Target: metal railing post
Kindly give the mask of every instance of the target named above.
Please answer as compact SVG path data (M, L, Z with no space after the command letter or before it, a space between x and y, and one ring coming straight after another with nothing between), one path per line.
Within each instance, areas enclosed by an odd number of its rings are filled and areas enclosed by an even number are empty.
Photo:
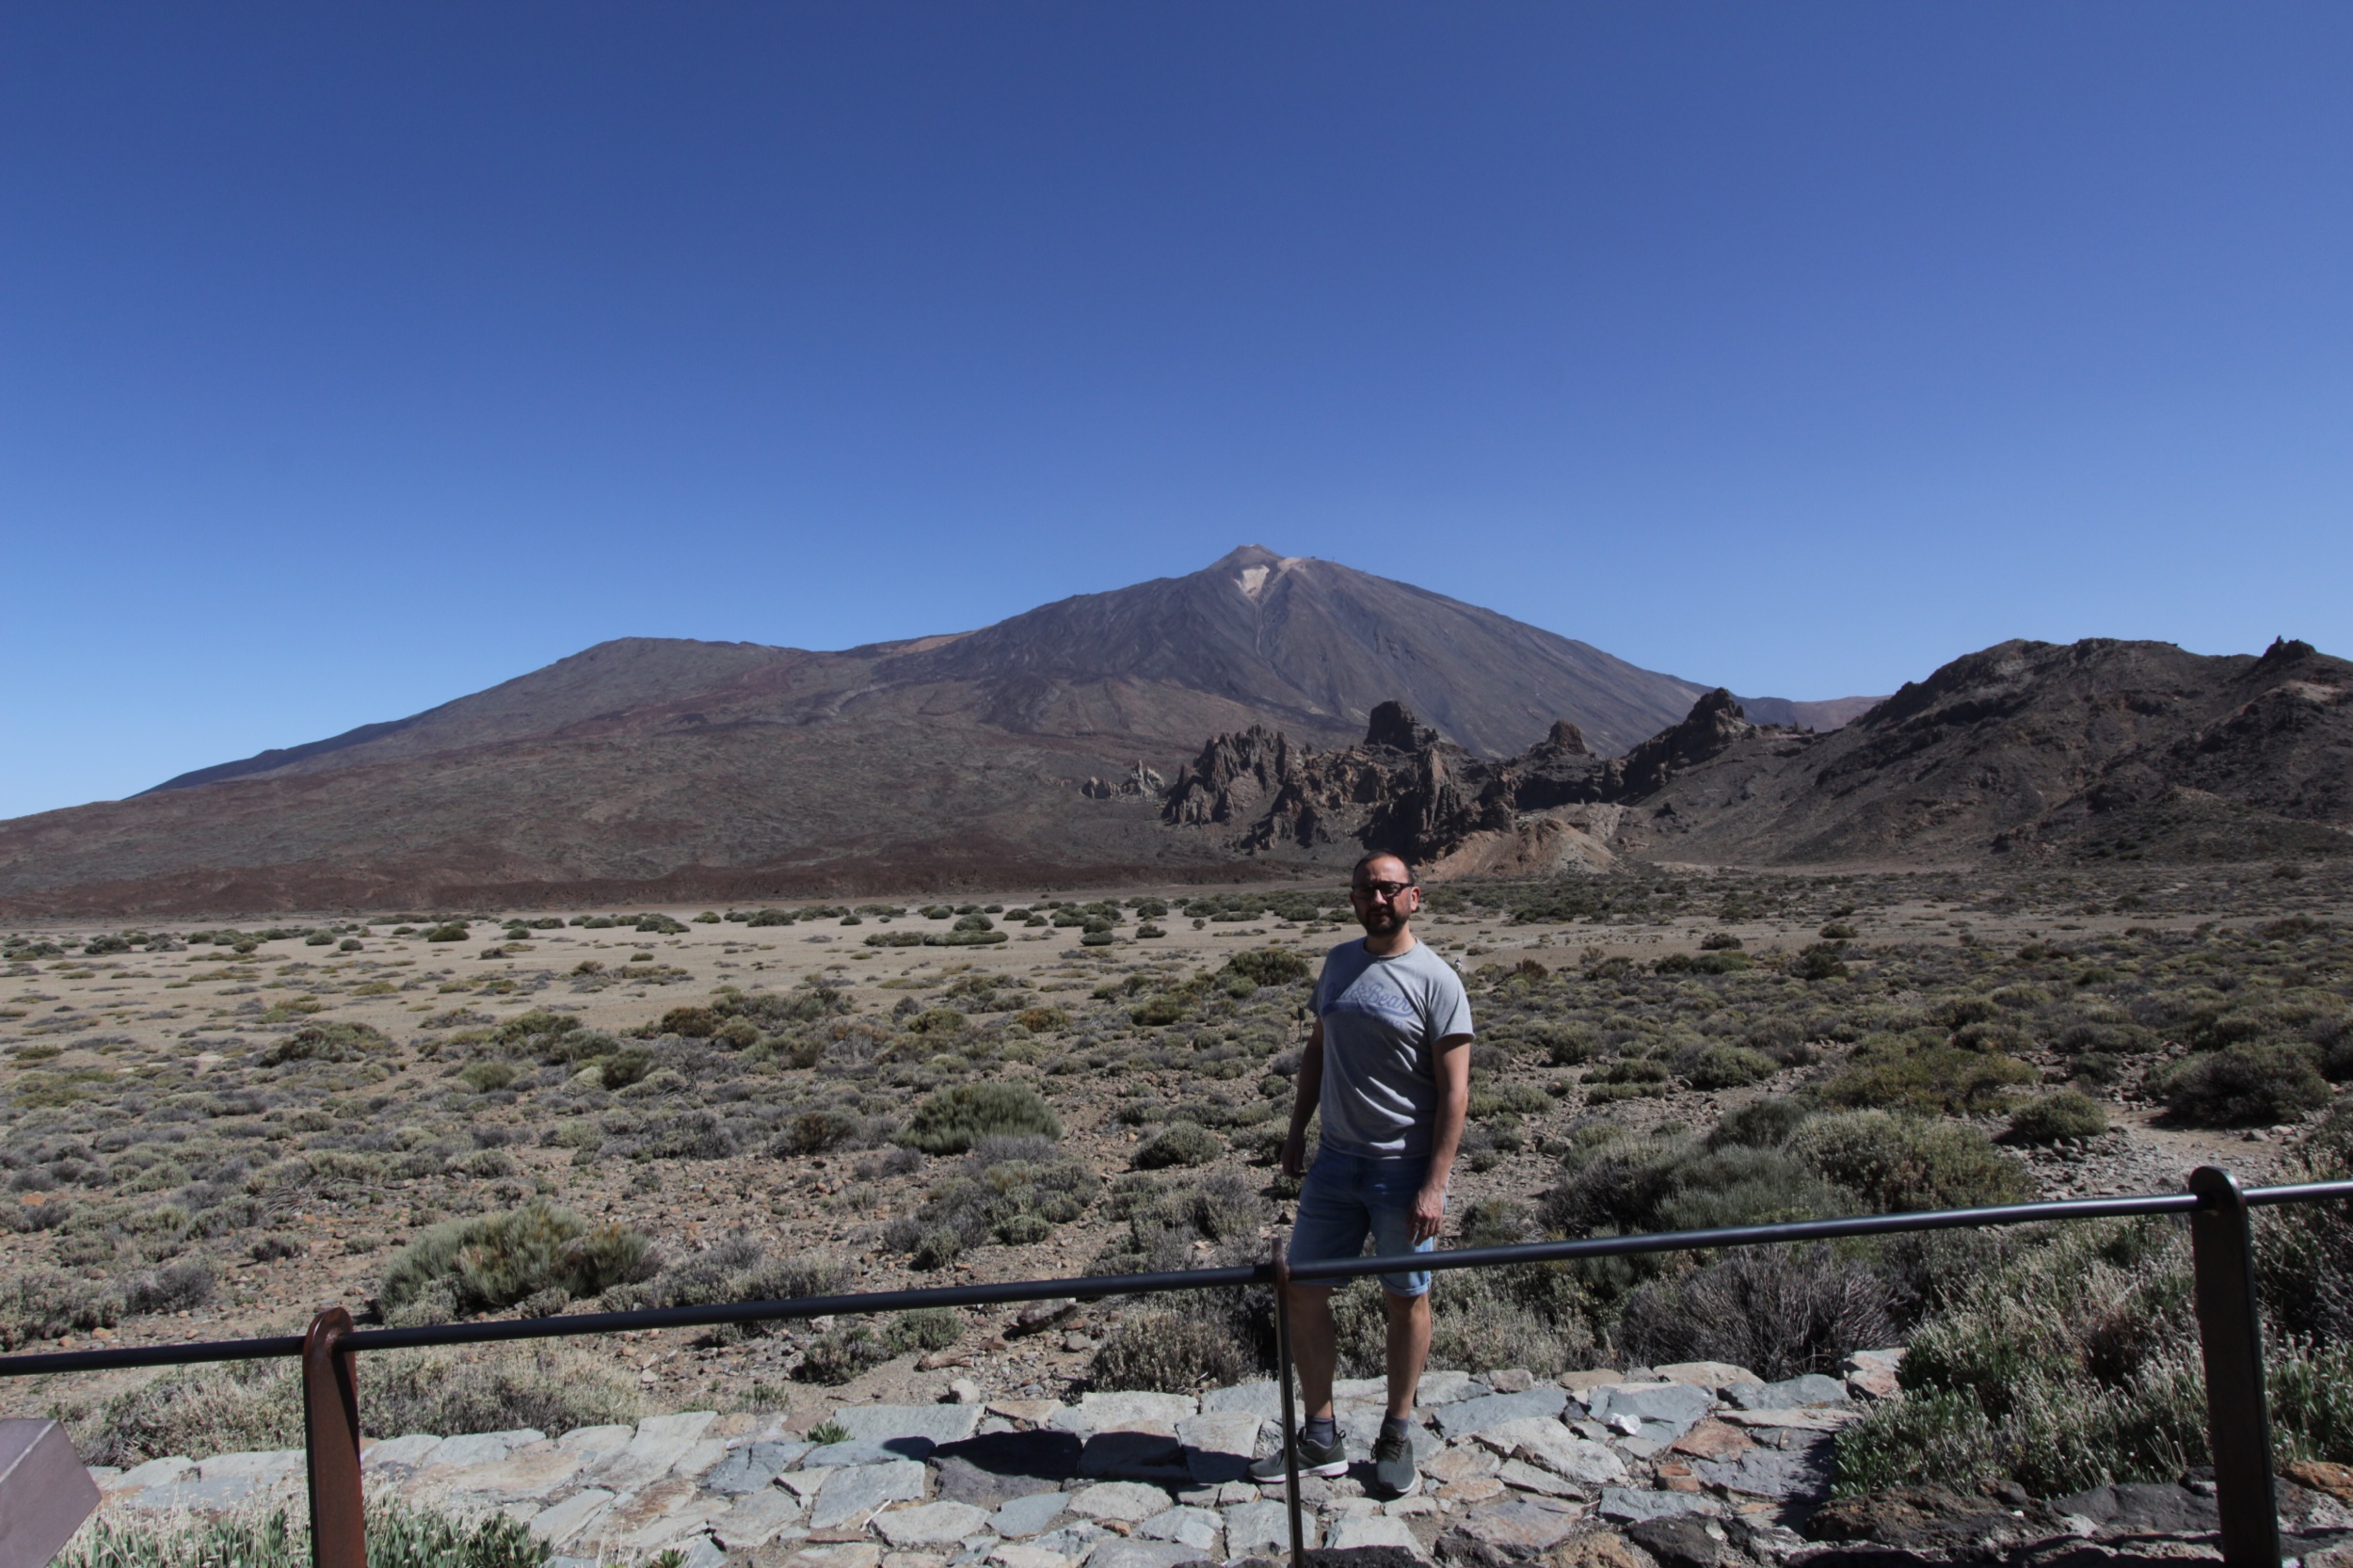
M353 1354L340 1343L356 1327L348 1310L337 1305L320 1310L304 1337L302 1352L305 1430L313 1568L366 1568L360 1431Z
M2205 1165L2192 1172L2187 1186L2201 1203L2191 1214L2195 1301L2207 1393L2209 1434L2215 1468L2223 1559L2230 1568L2280 1568L2281 1547L2248 1205L2236 1179L2224 1169Z
M1296 1422L1290 1320L1290 1274L1287 1253L1287 1237L1277 1237L1273 1241L1273 1265L1280 1402L1282 1451L1285 1457L1286 1500L1292 1568L1307 1568L1304 1534L1296 1434Z

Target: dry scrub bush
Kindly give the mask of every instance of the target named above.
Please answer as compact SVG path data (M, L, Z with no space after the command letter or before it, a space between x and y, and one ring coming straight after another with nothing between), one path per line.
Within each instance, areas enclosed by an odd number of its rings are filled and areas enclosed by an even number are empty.
M2217 1127L2267 1126L2294 1120L2328 1103L2330 1089L2318 1069L2318 1051L2304 1044L2258 1044L2242 1041L2217 1051L2195 1054L2151 1080L2150 1090L2166 1102L2169 1118L2184 1125Z
M536 1200L519 1210L441 1224L427 1229L392 1259L379 1292L385 1313L408 1320L416 1310L465 1314L501 1309L548 1290L561 1289L569 1297L595 1296L613 1285L648 1277L655 1267L646 1237L615 1224L594 1224L570 1212Z
M233 1514L209 1519L105 1516L81 1532L53 1562L53 1568L303 1568L312 1560L308 1522L278 1509L265 1515ZM367 1568L536 1568L550 1558L552 1548L532 1537L526 1527L498 1512L468 1523L390 1499L369 1504L367 1525Z
M440 1350L372 1354L360 1363L359 1403L363 1432L373 1438L425 1432L442 1435L534 1428L553 1436L576 1427L634 1421L639 1410L635 1392L610 1369L571 1346L549 1343L524 1348L486 1348L462 1352ZM96 1409L66 1413L78 1448L88 1463L127 1466L158 1457L297 1448L304 1443L298 1370L284 1363L236 1363L172 1370L113 1398Z
M1842 1256L1829 1245L1800 1248L1745 1248L1679 1277L1639 1287L1623 1307L1617 1341L1626 1357L1650 1366L1698 1360L1722 1361L1748 1368L1769 1380L1830 1370L1853 1351L1886 1346L1898 1336L1900 1288L1881 1270L1859 1258Z
M920 1103L899 1136L904 1144L932 1154L964 1153L986 1137L1037 1136L1055 1140L1061 1136L1060 1120L1032 1089L1018 1083L987 1082L952 1087L932 1096Z

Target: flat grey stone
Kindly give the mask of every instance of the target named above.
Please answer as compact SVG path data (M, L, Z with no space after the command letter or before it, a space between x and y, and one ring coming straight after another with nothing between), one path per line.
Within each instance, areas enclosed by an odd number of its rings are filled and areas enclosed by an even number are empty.
M1782 1499L1828 1497L1833 1477L1835 1439L1827 1434L1803 1434L1805 1440L1786 1448L1757 1447L1730 1461L1694 1461L1694 1472L1704 1480L1746 1495Z
M1136 1536L1144 1539L1176 1542L1214 1556L1223 1524L1217 1512L1211 1509L1179 1506L1169 1509L1144 1521L1136 1527Z
M1248 1412L1217 1412L1189 1416L1177 1423L1177 1438L1182 1447L1182 1459L1193 1482L1208 1484L1241 1480L1257 1450L1262 1419Z
M1144 1431L1105 1431L1086 1438L1078 1466L1081 1477L1159 1482L1171 1485L1189 1484L1193 1479L1179 1443L1174 1435Z
M1521 1555L1544 1552L1574 1533L1585 1511L1581 1507L1546 1498L1508 1497L1471 1506L1456 1526L1473 1539Z
M464 1467L491 1464L504 1460L513 1448L526 1444L546 1441L544 1434L535 1430L525 1429L517 1431L460 1435L445 1438L425 1454L420 1467L448 1466Z
M1747 1368L1731 1364L1710 1361L1667 1364L1654 1369L1662 1377L1715 1390L1737 1385L1761 1384L1762 1380Z
M616 1494L603 1488L588 1488L536 1514L529 1520L527 1528L533 1536L560 1548L599 1518L615 1499Z
M247 1500L256 1489L256 1482L249 1477L225 1477L207 1481L190 1476L181 1481L148 1488L132 1496L130 1506L142 1512L168 1512L177 1509L206 1512L223 1512Z
M1125 1539L1114 1536L1096 1544L1086 1558L1087 1568L1176 1568L1176 1564L1208 1560L1202 1549L1175 1542Z
M1387 1383L1385 1377L1374 1378L1335 1379L1332 1393L1336 1403L1378 1400L1385 1404L1387 1397Z
M1425 1408L1456 1402L1482 1396L1492 1390L1475 1381L1468 1373L1457 1370L1425 1372L1417 1385L1417 1405Z
M636 1424L635 1432L637 1439L664 1441L679 1440L691 1443L701 1438L707 1429L716 1418L715 1411L687 1411L645 1418Z
M1589 1412L1594 1419L1607 1421L1611 1416L1629 1415L1642 1421L1646 1427L1656 1424L1673 1426L1675 1436L1707 1414L1717 1403L1710 1389L1686 1383L1667 1382L1639 1384L1605 1384L1591 1391Z
M1078 1520L1032 1540L1027 1544L1041 1550L1049 1551L1073 1560L1082 1559L1101 1541L1114 1538L1112 1532L1089 1521Z
M1421 1556L1425 1553L1404 1519L1375 1513L1338 1520L1334 1525L1328 1549L1336 1551L1373 1547L1399 1547Z
M989 1526L1000 1536L1012 1539L1021 1539L1040 1534L1050 1527L1066 1512L1065 1496L1056 1490L1014 1498L1001 1505L989 1520Z
M197 1462L182 1456L170 1456L150 1460L122 1472L114 1482L115 1490L144 1490L151 1487L169 1484L195 1474ZM439 1442L438 1437L428 1442Z
M241 1477L264 1483L305 1472L307 1457L302 1449L239 1452L217 1455L200 1461L197 1466L199 1479L205 1481L232 1477Z
M1054 1430L1069 1432L1084 1437L1110 1431L1159 1431L1174 1432L1175 1423L1198 1412L1197 1401L1190 1396L1143 1392L1086 1393L1077 1406L1064 1406L1048 1423Z
M841 1406L831 1416L852 1439L888 1444L892 1439L921 1438L937 1447L972 1437L984 1407L975 1404L887 1405Z
M1268 1556L1285 1560L1290 1549L1287 1505L1279 1500L1263 1499L1236 1504L1223 1511L1228 1560L1253 1556ZM1305 1546L1312 1551L1321 1545L1321 1524L1315 1510L1303 1506L1303 1537Z
M771 1485L741 1496L734 1506L711 1523L711 1533L729 1551L749 1550L761 1546L796 1522L804 1509L803 1501L791 1491Z
M1065 1497L1071 1512L1093 1519L1109 1519L1130 1524L1140 1523L1172 1506L1169 1494L1159 1486L1128 1481L1112 1481L1094 1484Z
M1794 1378L1764 1384L1750 1408L1800 1408L1827 1405L1843 1405L1849 1402L1849 1394L1843 1381L1817 1373L1807 1373Z
M1504 1456L1532 1463L1568 1480L1590 1487L1625 1481L1627 1472L1624 1463L1605 1446L1575 1434L1558 1419L1541 1417L1525 1417L1481 1430L1475 1440Z
M699 1534L683 1544L679 1568L721 1568L727 1560L727 1550L708 1534Z
M1501 1462L1497 1474L1497 1479L1510 1488L1551 1497L1577 1497L1583 1496L1577 1486L1551 1471L1514 1458Z
M882 1443L869 1440L850 1440L811 1448L802 1458L798 1467L803 1471L883 1463L904 1459L923 1459L935 1447L923 1438L901 1439L899 1447L888 1447Z
M1711 1498L1700 1494L1659 1491L1641 1491L1619 1487L1608 1487L1603 1491L1598 1512L1605 1518L1624 1522L1690 1515L1713 1516L1721 1513L1721 1508Z
M999 1568L1071 1568L1074 1560L1066 1555L1043 1549L1032 1544L1003 1543L1000 1542L985 1557L985 1561Z
M558 1447L568 1451L583 1453L592 1461L620 1451L634 1438L635 1430L632 1426L613 1424L573 1429L556 1439Z
M942 1501L887 1511L876 1515L872 1528L895 1548L954 1544L983 1527L990 1515L984 1511L961 1502Z
M1439 1406L1433 1416L1447 1438L1452 1440L1507 1421L1529 1417L1558 1417L1567 1405L1567 1392L1554 1385L1506 1395L1492 1394Z
M369 1470L394 1467L412 1468L421 1464L424 1456L440 1444L441 1437L426 1434L414 1434L386 1440L368 1445L362 1455L362 1469Z
M1280 1390L1273 1380L1261 1381L1205 1391L1200 1400L1200 1412L1206 1414L1241 1413L1252 1414L1268 1420L1280 1420Z
M926 1466L913 1460L896 1460L886 1463L839 1467L828 1470L812 1508L808 1523L812 1530L836 1529L851 1524L861 1524L888 1502L920 1500L925 1494Z
M724 1495L735 1496L769 1489L776 1477L810 1451L810 1445L800 1442L756 1442L729 1451L724 1460L703 1477L703 1489Z

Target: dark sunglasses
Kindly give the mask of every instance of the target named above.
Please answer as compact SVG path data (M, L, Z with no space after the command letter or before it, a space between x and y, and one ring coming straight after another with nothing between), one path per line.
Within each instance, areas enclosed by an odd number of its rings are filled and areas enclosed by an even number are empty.
M1366 894L1386 899L1393 899L1415 885L1409 882L1390 881L1381 881L1353 884L1352 894Z

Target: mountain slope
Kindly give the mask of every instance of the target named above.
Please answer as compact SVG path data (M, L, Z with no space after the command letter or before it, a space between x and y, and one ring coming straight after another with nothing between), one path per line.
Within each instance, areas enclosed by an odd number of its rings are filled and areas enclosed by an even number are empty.
M829 652L665 639L618 639L414 716L182 776L136 798L0 823L0 905L24 911L255 909L300 905L852 891L1144 871L1231 874L1225 851L1160 834L1138 767L1172 771L1209 734L1273 721L1320 744L1347 744L1380 700L1401 696L1472 755L1514 753L1563 717L1582 726L1598 750L1621 750L1679 717L1701 689L1506 617L1333 563L1279 556L1254 545L1194 573L1051 604L978 632Z

